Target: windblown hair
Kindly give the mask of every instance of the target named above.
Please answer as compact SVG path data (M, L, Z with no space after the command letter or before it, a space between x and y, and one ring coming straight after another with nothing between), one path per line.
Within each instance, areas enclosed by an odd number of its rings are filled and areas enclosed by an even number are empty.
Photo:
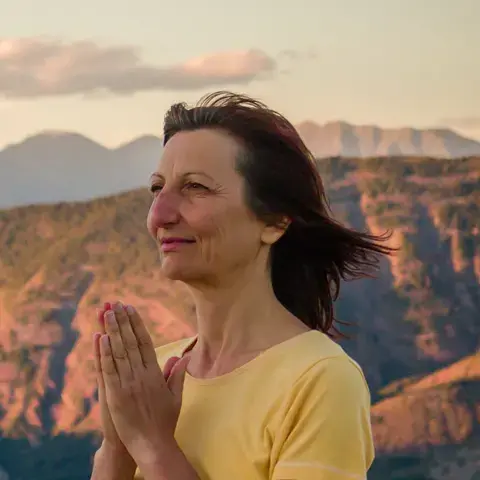
M247 205L259 219L269 224L280 223L286 216L291 222L285 233L271 248L270 266L273 289L279 301L292 313L310 328L319 330L331 336L345 336L336 328L336 323L344 323L335 319L333 304L340 292L340 281L371 277L378 264L379 256L391 254L394 249L380 243L389 237L389 233L379 236L354 231L338 223L332 216L320 175L315 167L314 158L291 123L279 113L270 109L261 102L247 96L221 91L204 96L196 106L190 108L184 103L174 104L165 115L164 128L164 145L178 132L210 128L223 130L234 137L242 147L242 153L237 160L237 169L245 180Z

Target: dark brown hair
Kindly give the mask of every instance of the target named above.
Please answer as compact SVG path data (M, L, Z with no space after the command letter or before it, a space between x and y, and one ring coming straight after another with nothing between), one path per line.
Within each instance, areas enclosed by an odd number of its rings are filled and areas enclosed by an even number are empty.
M277 298L287 309L310 328L320 330L331 336L341 335L334 322L343 323L335 319L333 304L339 294L341 280L351 280L371 275L381 254L390 254L393 249L379 242L386 240L389 235L376 236L351 230L335 221L332 217L321 178L314 164L314 158L291 123L282 116L259 101L244 95L221 91L204 96L195 107L190 108L184 103L175 104L166 113L164 125L164 146L177 132L207 128L223 129L238 140L243 147L243 152L237 161L237 169L245 180L247 206L262 220L268 223L279 222L286 217L292 220L284 235L272 247L270 260L272 285Z

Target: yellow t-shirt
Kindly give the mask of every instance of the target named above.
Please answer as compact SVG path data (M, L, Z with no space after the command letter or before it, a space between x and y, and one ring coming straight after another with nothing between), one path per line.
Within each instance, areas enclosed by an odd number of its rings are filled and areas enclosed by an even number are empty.
M310 331L270 348L249 362L229 373L215 378L199 379L186 375L182 407L175 435L177 442L202 480L364 480L374 457L374 450L370 420L370 394L361 368L344 351L339 345L319 331ZM194 339L188 338L157 348L157 357L161 368L172 355L181 356Z

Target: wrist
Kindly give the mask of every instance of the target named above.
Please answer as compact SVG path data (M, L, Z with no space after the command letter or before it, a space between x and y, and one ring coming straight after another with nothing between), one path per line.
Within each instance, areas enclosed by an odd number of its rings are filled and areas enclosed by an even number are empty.
M118 446L103 442L96 452L94 456L92 479L99 480L115 479L124 480L132 480L136 469L136 464L128 452L123 445Z
M107 441L103 440L100 446L97 451L98 455L103 457L115 459L121 459L124 457L129 455L126 447L122 444L114 444Z
M152 454L145 458L138 461L138 467L146 480L169 480L181 478L183 480L200 480L192 465L188 461L186 457L174 439L156 450L155 454Z

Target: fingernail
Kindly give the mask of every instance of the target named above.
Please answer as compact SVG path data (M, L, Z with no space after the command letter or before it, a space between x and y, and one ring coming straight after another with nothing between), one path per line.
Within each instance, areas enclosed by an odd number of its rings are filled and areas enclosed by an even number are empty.
M114 310L117 312L122 312L123 310L123 306L121 302L116 302L114 306Z
M104 306L104 310L111 310L111 303L107 302L105 302Z
M116 320L114 312L111 310L109 310L106 314L106 319L109 324L114 325Z
M128 305L127 304L126 309L129 314L133 314L134 313L134 309L132 305Z

